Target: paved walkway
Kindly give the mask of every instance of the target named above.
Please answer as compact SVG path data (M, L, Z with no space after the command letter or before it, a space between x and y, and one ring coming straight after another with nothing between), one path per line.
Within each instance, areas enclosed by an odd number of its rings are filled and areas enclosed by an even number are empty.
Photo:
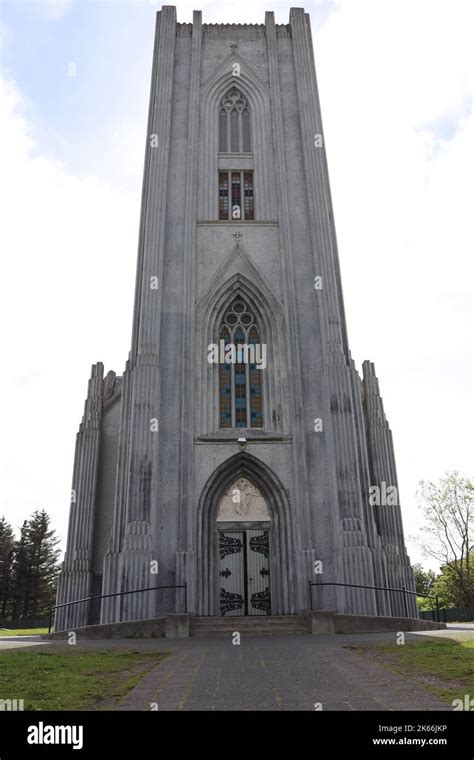
M89 649L127 648L170 652L169 656L149 673L117 706L118 710L148 710L157 708L161 711L198 710L212 711L307 710L450 710L450 706L416 685L415 680L408 680L393 673L350 648L361 644L394 643L394 633L306 636L242 636L240 645L232 645L232 638L193 638L180 640L152 639L81 641L78 636L78 644ZM406 641L420 640L424 636L457 639L474 638L474 624L457 624L444 630L406 634ZM44 641L37 637L10 637L7 641L0 637L0 650L41 645L52 649L64 647L64 641Z
M371 636L278 636L242 637L240 645L233 645L231 639L191 639L172 642L159 641L155 648L173 652L166 660L150 672L122 701L118 710L184 710L225 711L240 710L250 711L332 710L446 710L450 707L416 685L347 648L347 644L380 639L380 634Z
M16 649L21 648L41 645L45 643L40 636L34 635L30 636L4 636L0 637L0 651L8 649Z

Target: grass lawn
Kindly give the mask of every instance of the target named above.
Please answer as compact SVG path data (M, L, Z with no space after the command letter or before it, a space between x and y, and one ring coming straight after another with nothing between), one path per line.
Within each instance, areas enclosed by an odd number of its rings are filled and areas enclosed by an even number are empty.
M379 664L406 677L434 694L451 705L452 701L458 698L463 699L467 693L474 698L474 640L450 639L432 639L418 642L408 642L403 645L389 644L391 645L364 646L350 647L356 649L361 654L374 660Z
M30 635L37 635L49 633L47 628L37 628L35 629L0 629L0 637L5 636Z
M166 653L117 649L103 651L82 649L76 645L53 650L39 648L17 651L0 651L0 692L2 698L24 699L24 710L51 710L112 709L118 700L136 685L144 675L166 657Z

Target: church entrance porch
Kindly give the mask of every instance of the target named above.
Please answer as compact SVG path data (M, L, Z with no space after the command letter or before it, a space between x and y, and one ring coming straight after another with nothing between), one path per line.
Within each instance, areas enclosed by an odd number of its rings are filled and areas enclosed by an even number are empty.
M271 516L265 498L257 487L245 477L239 477L225 492L219 502L216 519L218 560L216 564L218 575L217 597L218 613L222 616L271 615L270 574L270 544Z
M247 615L270 615L271 611L269 547L269 530L219 530L219 581L220 585L219 598L220 615L236 616Z
M291 614L299 611L297 595L295 591L296 580L290 515L287 494L282 484L263 461L243 451L223 462L208 480L201 494L198 510L196 609L197 615L230 619L235 616L263 621L273 615Z

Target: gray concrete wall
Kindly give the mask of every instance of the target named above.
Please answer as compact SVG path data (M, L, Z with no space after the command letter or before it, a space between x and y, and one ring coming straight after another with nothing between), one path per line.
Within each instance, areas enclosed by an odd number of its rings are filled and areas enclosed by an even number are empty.
M311 616L311 634L332 634L371 633L388 631L399 632L439 630L446 629L446 624L432 621L427 621L416 618L397 617L370 616L343 614L321 611L312 611Z
M111 407L104 409L101 431L98 477L94 521L92 560L92 570L94 574L102 575L103 569L103 558L108 549L108 542L110 538L112 529L114 512L117 465L118 441L120 429L120 417L121 409L120 398L117 398Z

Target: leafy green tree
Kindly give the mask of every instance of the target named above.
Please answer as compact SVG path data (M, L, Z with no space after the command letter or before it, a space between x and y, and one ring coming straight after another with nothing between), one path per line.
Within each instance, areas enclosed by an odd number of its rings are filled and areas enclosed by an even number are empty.
M437 577L435 571L430 569L424 570L420 562L412 566L415 580L415 588L417 593L421 595L427 595L431 594L432 587Z
M420 562L412 566L415 580L415 587L417 594L421 594L417 598L417 602L419 610L430 610L434 608L435 604L434 598L425 598L427 595L434 596L433 586L436 580L436 572L430 569L425 570Z
M439 588L446 591L446 584L451 585L450 597L457 600L456 606L474 606L474 484L473 480L460 476L458 472L450 472L437 483L422 481L420 498L426 524L422 531L422 539L418 541L426 555L435 558L443 568L450 568L442 573L445 577Z
M433 592L439 596L440 604L446 607L460 607L471 606L466 603L466 596L463 588L459 583L459 570L454 566L454 562L441 566L441 573L437 578L433 587ZM474 567L474 553L471 553L470 562L470 566ZM472 589L471 590L471 599L473 598ZM466 567L463 571L466 572Z

